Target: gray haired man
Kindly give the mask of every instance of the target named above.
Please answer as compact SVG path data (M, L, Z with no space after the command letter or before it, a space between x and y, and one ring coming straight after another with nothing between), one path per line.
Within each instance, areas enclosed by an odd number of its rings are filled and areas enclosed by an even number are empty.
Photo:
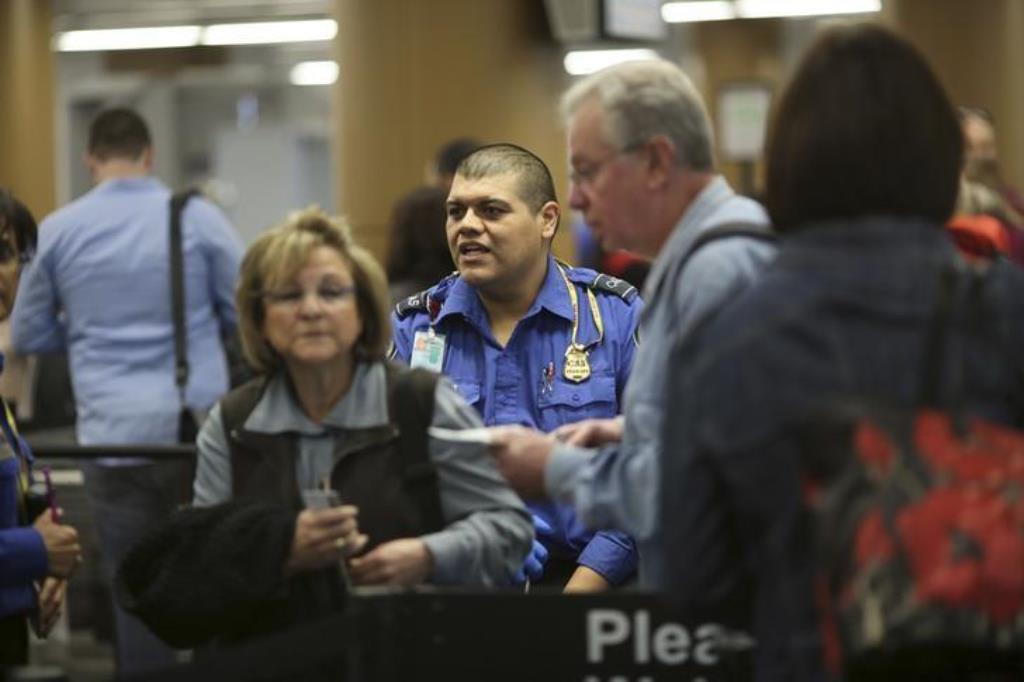
M615 419L590 419L557 430L558 443L522 427L506 427L495 433L494 455L510 483L525 497L548 496L574 505L580 518L591 527L614 527L634 535L640 550L640 580L642 587L660 588L663 558L658 517L659 463L666 391L664 363L673 340L690 333L752 281L774 253L766 212L755 201L736 195L714 168L711 125L701 98L686 75L670 62L655 60L614 65L575 84L563 97L562 110L567 126L572 175L570 206L580 211L605 248L627 249L654 261L643 293L647 304L641 330L642 339L625 392L623 416Z

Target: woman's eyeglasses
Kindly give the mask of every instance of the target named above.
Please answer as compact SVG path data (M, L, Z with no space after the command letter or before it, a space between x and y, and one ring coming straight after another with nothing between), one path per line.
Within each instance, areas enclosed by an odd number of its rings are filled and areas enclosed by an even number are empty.
M5 264L15 260L20 264L24 265L30 261L34 254L34 247L20 252L16 245L14 238L10 233L5 234L0 234L0 264Z
M312 291L308 291L296 288L276 290L263 292L262 296L265 302L271 306L288 309L297 309L309 293L314 294L318 303L323 307L328 308L335 307L345 302L356 293L355 286L322 286Z

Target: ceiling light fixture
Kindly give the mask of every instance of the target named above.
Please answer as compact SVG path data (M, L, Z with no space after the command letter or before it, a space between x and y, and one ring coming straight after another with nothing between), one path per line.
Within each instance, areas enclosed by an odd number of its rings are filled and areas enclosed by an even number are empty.
M736 0L737 15L743 18L792 17L807 16L823 16L879 12L881 8L881 0Z
M825 16L879 12L881 8L881 0L688 0L690 1L668 2L662 6L662 18L669 23L684 23L704 21L714 21L738 18L746 19L763 18Z
M291 84L300 86L331 85L337 80L339 73L339 67L336 61L309 61L296 64L290 71L290 80Z
M736 12L733 3L725 0L707 0L709 1L671 2L662 5L661 12L663 20L668 23L682 23L727 20L736 18Z
M200 26L180 26L148 27L96 30L78 30L61 33L56 37L56 50L63 52L120 50L186 47L197 44L202 30Z
M332 19L320 19L316 20L305 20L270 22L258 22L210 25L204 29L201 41L202 45L238 45L306 42L332 40L337 33L337 22Z
M581 50L568 52L564 59L564 68L570 75L586 75L600 70L609 66L623 62L657 58L657 53L650 49L611 49L609 50Z
M57 35L55 41L55 49L61 52L175 48L203 45L237 45L329 41L337 35L337 22L332 19L314 19L310 20L216 24L205 27L194 25L66 31Z

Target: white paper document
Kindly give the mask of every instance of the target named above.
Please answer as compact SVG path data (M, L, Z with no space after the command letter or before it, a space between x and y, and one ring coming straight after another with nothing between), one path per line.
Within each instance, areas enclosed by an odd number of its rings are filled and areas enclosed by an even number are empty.
M487 428L451 429L440 427L430 426L428 429L428 435L434 438L451 442L470 443L476 443L488 446L491 442L491 430Z

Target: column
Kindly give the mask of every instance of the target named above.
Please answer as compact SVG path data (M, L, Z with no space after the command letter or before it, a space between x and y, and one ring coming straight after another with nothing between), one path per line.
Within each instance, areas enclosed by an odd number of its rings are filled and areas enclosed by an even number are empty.
M1019 0L987 0L983 2L963 2L959 0L886 0L883 6L883 20L922 50L946 87L955 104L982 106L994 114L1001 161L1006 178L1015 188L1024 185L1024 37L1024 3Z
M557 116L557 100L569 81L562 66L563 49L551 38L542 2L531 0L373 0L334 0L339 32L336 40L340 73L335 89L335 162L340 210L348 216L361 242L381 257L386 251L388 214L395 199L424 180L424 168L440 145L457 136L474 136L486 142L508 141L527 147L549 163L563 204L567 198L566 156L563 131ZM571 252L567 214L556 240L556 251Z
M55 66L50 44L51 38L52 2L38 0L0 0L0 184L12 190L39 218L54 209L55 195L54 112Z

